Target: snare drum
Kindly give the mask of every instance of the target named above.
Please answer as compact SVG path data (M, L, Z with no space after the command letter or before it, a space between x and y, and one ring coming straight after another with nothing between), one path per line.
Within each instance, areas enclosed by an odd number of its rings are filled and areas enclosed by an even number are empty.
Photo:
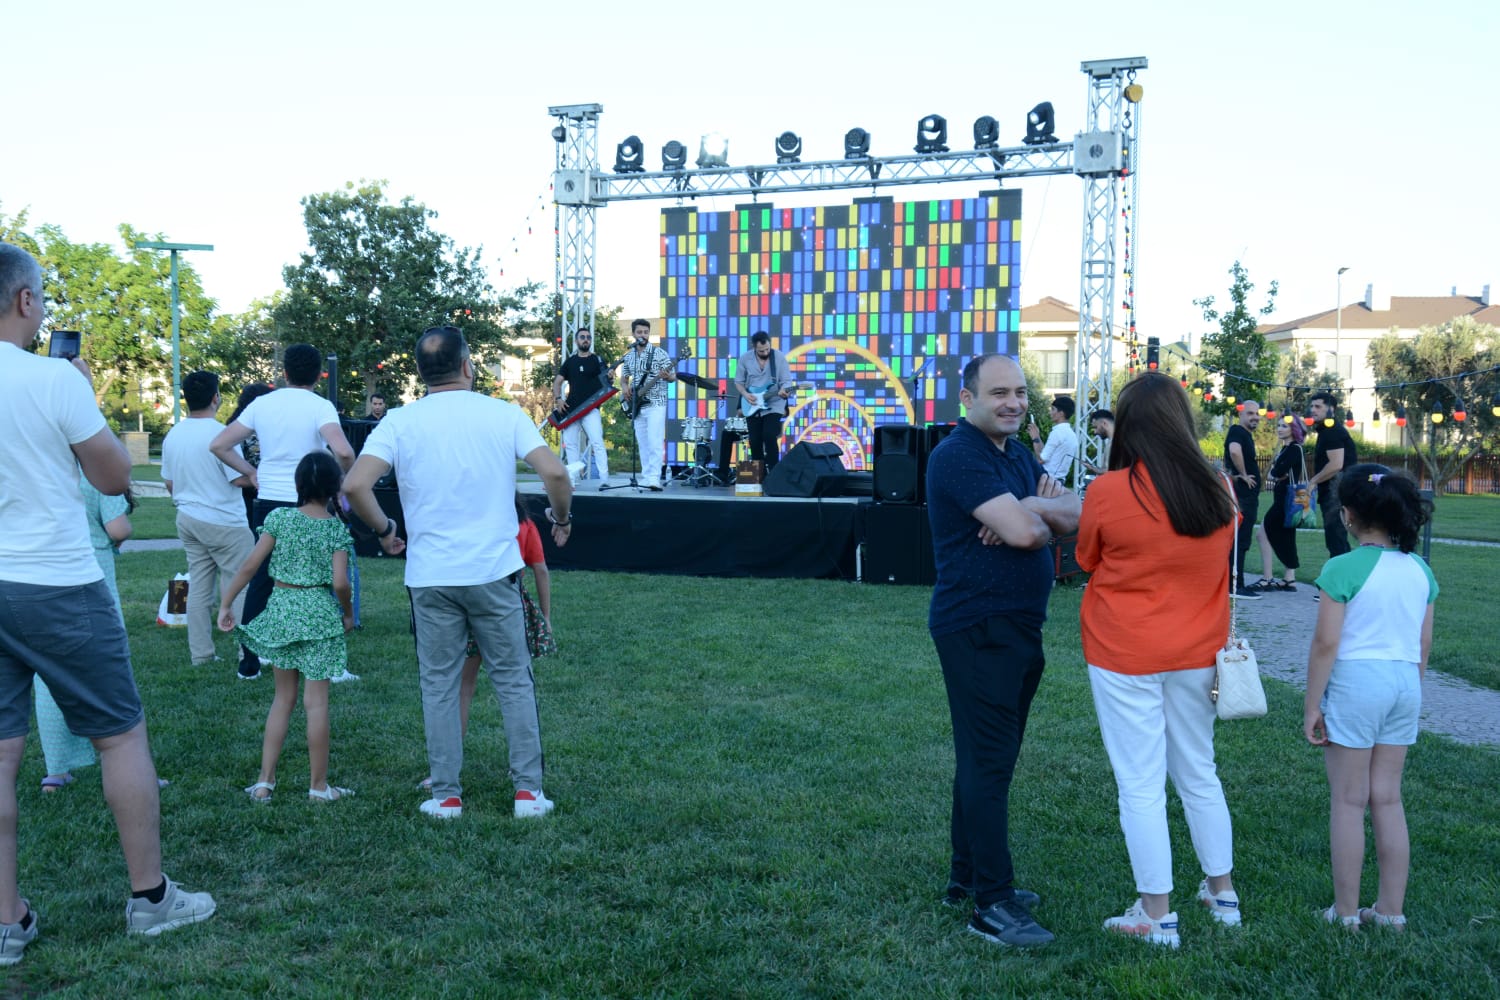
M729 434L733 434L744 435L748 433L748 426L745 416L734 416L726 419L725 424L725 431Z
M710 441L712 432L711 422L708 418L700 417L692 417L682 420L680 439L684 442L692 443Z

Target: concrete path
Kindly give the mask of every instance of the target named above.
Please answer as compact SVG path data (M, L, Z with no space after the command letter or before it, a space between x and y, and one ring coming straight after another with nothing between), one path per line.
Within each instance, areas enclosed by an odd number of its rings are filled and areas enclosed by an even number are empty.
M1305 689L1307 657L1317 616L1316 589L1310 584L1299 583L1294 592L1272 592L1256 600L1236 601L1239 632L1249 638L1263 674ZM1428 669L1422 684L1421 728L1468 744L1500 748L1500 691L1474 686L1462 680Z

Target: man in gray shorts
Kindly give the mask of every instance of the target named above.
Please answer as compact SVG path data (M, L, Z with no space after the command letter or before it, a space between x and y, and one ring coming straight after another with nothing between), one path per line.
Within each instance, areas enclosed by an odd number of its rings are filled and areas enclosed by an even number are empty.
M423 399L389 412L369 436L343 487L357 515L376 532L387 554L407 553L405 579L412 601L432 797L420 806L422 814L447 821L463 815L460 775L463 757L458 690L468 634L476 641L501 707L515 791L513 809L516 818L544 817L554 806L542 791L543 757L531 661L526 645L518 579L522 567L515 507L515 463L523 459L539 473L551 503L547 511L555 544L565 545L571 531L571 488L568 472L517 405L471 392L475 366L461 332L452 326L426 330L415 347L418 373L429 389ZM399 482L408 548L373 494L374 482L393 469Z
M105 423L95 401L86 364L30 354L44 315L42 271L30 253L0 242L0 400L0 557L0 965L16 964L39 930L37 918L17 888L17 778L29 726L32 676L44 678L72 732L90 738L99 754L105 798L114 814L132 888L126 911L127 932L151 935L209 918L216 908L210 894L185 892L161 872L158 788L124 626L92 554L78 483L78 468L101 493L118 496L128 488L131 468L127 453Z

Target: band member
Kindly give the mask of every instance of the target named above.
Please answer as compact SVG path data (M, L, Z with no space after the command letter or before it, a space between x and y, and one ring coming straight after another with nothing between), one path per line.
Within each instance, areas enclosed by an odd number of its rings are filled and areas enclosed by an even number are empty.
M752 460L762 460L768 473L779 462L779 442L782 424L787 412L787 401L796 384L784 355L772 348L769 333L758 331L751 336L751 349L738 358L735 387L741 398L741 409L746 418Z
M575 351L563 364L554 382L554 400L566 412L574 410L607 386L608 371L602 359L591 351L593 339L591 330L581 329L574 335ZM597 407L563 429L564 463L582 462L585 466L583 478L587 478L587 460L581 435L587 437L587 447L592 454L600 479L607 479L609 472L601 415ZM565 401L562 387L566 384L568 388Z
M635 319L630 326L634 343L621 365L622 377L621 399L624 406L634 413L633 423L641 466L641 485L654 492L662 491L661 481L665 457L666 409L666 383L677 380L671 357L663 350L649 344L650 324L646 319Z

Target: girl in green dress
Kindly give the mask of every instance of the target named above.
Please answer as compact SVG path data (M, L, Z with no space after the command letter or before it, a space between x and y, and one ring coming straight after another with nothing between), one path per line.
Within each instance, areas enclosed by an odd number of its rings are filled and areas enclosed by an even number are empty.
M299 676L307 681L303 695L310 769L309 799L327 803L352 794L352 790L328 784L329 716L328 712L329 680L347 667L345 633L353 627L349 574L352 540L341 521L331 515L328 505L339 493L342 475L336 461L326 450L305 455L294 472L299 506L276 509L267 517L255 549L222 594L218 626L225 632L233 630L241 644L259 656L263 665L274 665L275 695L266 721L259 778L244 791L256 802L268 802L275 787L276 768L298 695ZM248 624L237 628L230 604L268 556L274 588L266 609Z

